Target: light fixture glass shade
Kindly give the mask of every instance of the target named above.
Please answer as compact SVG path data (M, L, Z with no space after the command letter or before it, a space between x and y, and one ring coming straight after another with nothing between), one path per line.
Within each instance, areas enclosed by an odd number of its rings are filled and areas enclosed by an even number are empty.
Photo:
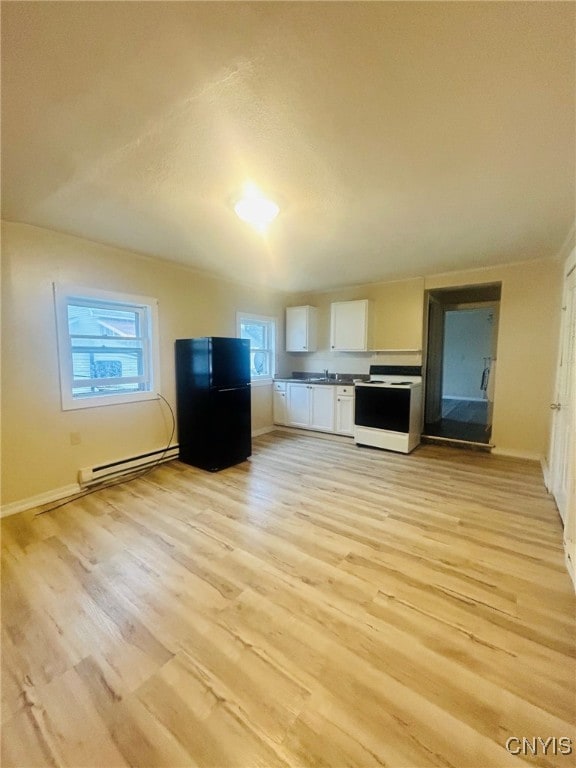
M244 189L244 193L242 198L236 202L234 209L239 218L252 226L260 232L264 233L270 224L277 216L279 212L279 206L273 201L263 196L263 195L254 184L247 184Z

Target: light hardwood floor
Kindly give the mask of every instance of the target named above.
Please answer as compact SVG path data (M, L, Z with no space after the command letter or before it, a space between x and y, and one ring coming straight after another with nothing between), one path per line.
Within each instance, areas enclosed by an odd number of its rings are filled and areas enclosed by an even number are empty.
M537 464L427 444L408 457L308 436L276 433L256 439L251 461L214 475L174 461L129 484L106 490L47 514L24 513L3 520L2 766L187 767L358 766L488 768L503 766L573 766L575 757L562 755L514 756L503 747L508 737L574 737L576 677L575 598L563 561L560 521Z

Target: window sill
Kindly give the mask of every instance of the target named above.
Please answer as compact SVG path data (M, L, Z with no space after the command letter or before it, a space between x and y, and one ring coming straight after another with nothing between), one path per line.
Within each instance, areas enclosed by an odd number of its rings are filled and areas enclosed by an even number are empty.
M251 386L254 387L271 386L273 382L273 378L271 377L269 378L251 380Z
M67 398L62 400L62 409L63 411L105 406L119 405L158 399L158 394L154 391L147 391L149 392L134 393L122 395L116 395L96 396L88 398L76 398L78 399Z

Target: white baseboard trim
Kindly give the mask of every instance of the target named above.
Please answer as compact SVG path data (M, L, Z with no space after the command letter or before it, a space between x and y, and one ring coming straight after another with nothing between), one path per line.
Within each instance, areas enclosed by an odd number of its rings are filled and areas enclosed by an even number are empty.
M542 462L542 454L534 452L512 449L494 447L492 450L492 454L508 457L528 460Z
M3 518L14 514L57 501L81 492L81 487L77 484L72 484L34 496L0 506L0 517Z
M252 437L257 437L264 434L272 432L275 430L275 426L270 426L262 428L252 431Z

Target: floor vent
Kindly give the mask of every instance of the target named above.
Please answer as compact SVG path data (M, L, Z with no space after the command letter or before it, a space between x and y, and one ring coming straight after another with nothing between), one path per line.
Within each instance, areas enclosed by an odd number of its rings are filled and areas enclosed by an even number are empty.
M95 467L83 468L78 471L78 482L82 488L85 488L100 483L115 479L134 472L152 467L156 464L173 460L178 458L179 452L179 446L171 446L168 450L163 449L105 464L100 465Z

